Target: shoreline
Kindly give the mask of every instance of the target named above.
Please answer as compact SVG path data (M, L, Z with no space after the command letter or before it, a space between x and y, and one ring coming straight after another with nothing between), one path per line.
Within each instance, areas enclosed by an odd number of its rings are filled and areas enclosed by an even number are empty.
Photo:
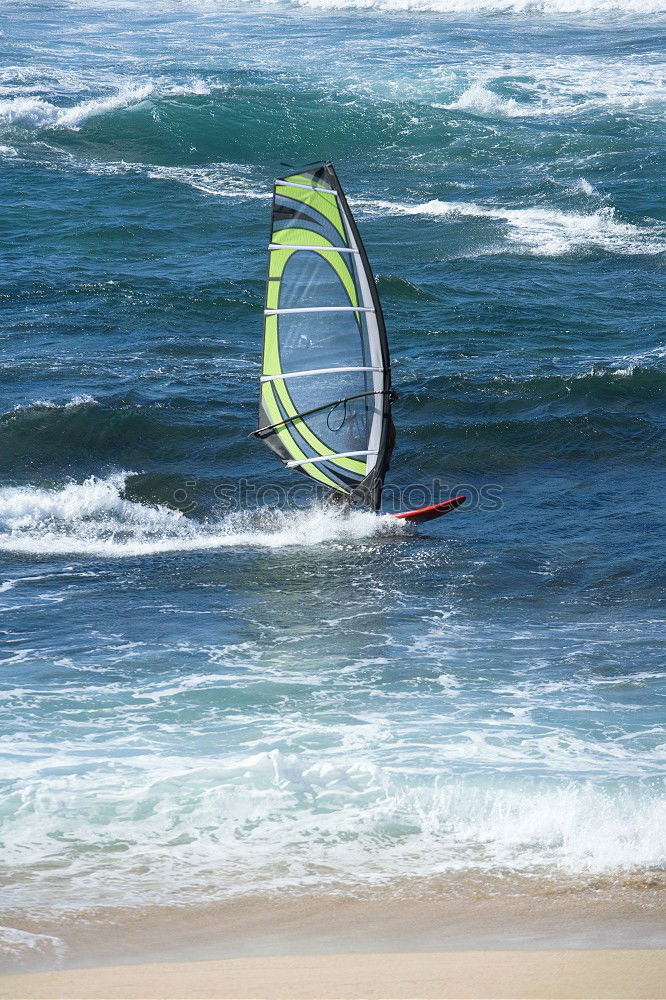
M610 950L405 952L267 956L196 962L114 966L0 977L0 1000L185 1000L270 997L274 1000L300 1000L306 998L353 1000L380 998L441 998L499 998L559 1000L594 997L598 1000L625 998L663 998L666 985L666 949Z
M633 886L610 881L594 885L571 882L563 884L498 879L481 885L447 879L421 884L396 884L374 892L342 894L309 893L243 897L185 905L101 906L84 910L36 915L6 911L0 917L0 976L92 967L257 959L292 955L499 952L666 949L666 922L663 918L664 895L661 881Z

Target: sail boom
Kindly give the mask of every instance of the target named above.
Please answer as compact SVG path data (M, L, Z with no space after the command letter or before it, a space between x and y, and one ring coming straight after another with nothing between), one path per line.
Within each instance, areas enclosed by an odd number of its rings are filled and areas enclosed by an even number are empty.
M256 436L261 437L274 431L278 428L294 422L302 420L306 417L340 406L358 399L365 398L372 396L385 394L389 390L370 391L350 396L326 403L303 412L297 413L284 419L274 423L260 427L256 430L251 432L249 436Z

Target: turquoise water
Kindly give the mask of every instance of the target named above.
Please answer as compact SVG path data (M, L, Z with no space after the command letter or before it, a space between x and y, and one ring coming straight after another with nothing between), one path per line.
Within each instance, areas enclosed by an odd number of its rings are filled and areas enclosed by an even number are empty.
M5 939L15 954L36 946L11 923L18 915L296 891L352 892L418 877L641 880L663 866L665 851L663 567L664 213L665 19L657 4L562 0L546 3L226 3L44 2L5 2L0 17L0 192L4 237L1 254L0 577L3 720L0 825ZM357 217L378 280L393 354L398 442L388 481L409 507L435 488L469 492L469 506L414 533L375 515L289 509L284 491L297 480L246 434L255 426L270 186L283 161L297 164L332 158Z

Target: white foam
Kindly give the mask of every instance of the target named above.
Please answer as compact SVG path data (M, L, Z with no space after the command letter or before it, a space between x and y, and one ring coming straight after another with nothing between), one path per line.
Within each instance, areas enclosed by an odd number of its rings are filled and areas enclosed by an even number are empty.
M13 966L31 965L35 958L39 957L48 961L50 966L58 966L62 964L68 948L63 940L54 936L30 932L13 927L5 926L0 926L0 955Z
M239 200L270 200L271 195L264 180L257 180L252 168L244 165L222 162L214 163L199 167L167 166L123 161L85 160L66 151L43 144L49 151L49 159L43 161L51 167L84 172L96 176L114 176L133 175L156 181L182 184L209 196Z
M122 557L240 546L259 546L273 548L288 546L307 546L368 538L379 534L404 532L404 526L393 518L360 511L347 516L332 509L314 507L302 512L261 511L254 514L231 514L219 521L198 523L165 506L151 506L126 500L122 495L128 473L121 473L102 478L91 477L82 483L71 482L58 489L23 487L0 487L0 551L40 554L71 554Z
M586 214L542 207L512 208L483 205L471 202L453 202L435 199L423 203L413 204L384 201L364 201L355 203L372 214L410 215L451 220L463 217L493 220L504 224L506 240L523 251L537 255L556 256L596 248L619 254L658 254L666 252L666 233L662 225L640 226L618 220L614 208L605 206L592 213ZM505 252L507 244L488 247L489 251Z
M271 196L265 189L265 185L252 184L247 169L242 175L240 166L235 170L228 164L214 164L210 166L197 168L156 166L144 168L145 175L150 179L181 183L208 195L245 200L269 200Z
M617 16L646 15L664 12L664 0L292 0L298 6L326 11L335 10L375 10L385 13L407 11L459 16L473 16L479 14L497 15L501 14L517 16L528 15L557 18L573 15L594 16ZM264 3L273 5L278 4L283 0L259 0ZM202 0L190 0L198 5Z
M364 753L370 742L382 744L395 737L386 720L363 719L348 727L355 738L322 755L288 753L274 747L223 759L170 754L141 738L119 735L113 742L121 757L94 756L88 743L66 745L38 760L27 752L13 761L13 777L21 776L20 808L4 812L7 866L40 866L40 881L31 886L32 899L57 901L64 872L82 907L103 888L108 903L169 899L200 888L219 896L308 885L385 882L389 878L428 876L457 871L505 871L578 874L629 871L660 866L666 851L666 798L661 786L628 789L624 783L514 778L509 774L450 776L441 768L431 778L382 768ZM285 740L299 738L298 720L285 720ZM51 862L59 864L55 879L48 874ZM139 882L132 876L137 867L143 871ZM322 725L319 740L330 730Z
M152 83L137 86L127 85L111 96L87 100L68 108L59 107L48 101L38 97L18 97L0 101L0 117L10 122L18 122L39 128L44 127L78 129L84 121L91 117L139 103L151 95L154 90Z
M666 359L666 344L662 345L658 345L645 351L639 352L629 355L625 355L615 359L612 363L619 367L620 371L632 370L637 366L644 366L654 361L661 361Z
M447 15L504 14L513 15L531 15L556 18L568 15L633 15L657 13L664 10L664 0L258 0L262 4L272 7L293 5L328 12L332 10L376 10L383 13L399 12L436 13ZM155 0L162 13L179 12L185 7L196 10L217 13L220 9L220 0ZM145 7L144 0L97 0L96 6L118 10L141 10ZM71 8L90 7L90 0L64 0Z
M522 58L514 56L500 65L486 65L482 62L469 68L473 78L453 101L432 103L435 108L464 111L477 116L511 118L568 117L597 112L611 113L630 111L643 114L652 113L661 118L666 100L666 67L662 59L652 56L647 62L629 58L621 60L610 58L572 57L568 59L540 57L528 62ZM511 87L519 98L499 95L493 87Z
M175 84L168 87L163 92L168 96L207 96L211 94L213 89L209 83L199 78L191 78L184 84L179 85Z
M461 96L451 103L442 105L434 102L433 107L439 107L449 110L461 110L484 115L489 114L499 114L510 117L523 116L530 113L531 109L524 106L512 98L506 99L501 97L490 90L483 84L475 81L469 88L465 90Z
M70 107L61 107L42 97L24 94L0 101L0 118L10 123L17 122L36 128L64 128L77 130L87 119L113 111L137 105L152 97L206 95L211 92L211 86L199 78L194 78L183 84L157 84L152 81L123 83L113 94L81 101Z
M18 413L24 411L44 409L71 409L88 405L99 405L97 400L88 394L83 393L73 396L70 400L65 403L58 403L48 400L37 400L30 403L22 404L18 404L12 408L11 413Z
M580 193L588 197L599 197L599 192L586 179L581 177L571 186L570 191L575 194Z

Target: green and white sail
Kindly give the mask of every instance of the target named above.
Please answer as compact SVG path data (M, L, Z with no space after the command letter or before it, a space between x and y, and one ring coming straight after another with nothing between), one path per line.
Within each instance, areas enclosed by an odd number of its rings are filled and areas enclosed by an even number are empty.
M263 363L258 429L256 433L285 463L322 485L378 509L391 446L390 361L380 302L363 244L332 165L327 163L275 181L264 321Z

